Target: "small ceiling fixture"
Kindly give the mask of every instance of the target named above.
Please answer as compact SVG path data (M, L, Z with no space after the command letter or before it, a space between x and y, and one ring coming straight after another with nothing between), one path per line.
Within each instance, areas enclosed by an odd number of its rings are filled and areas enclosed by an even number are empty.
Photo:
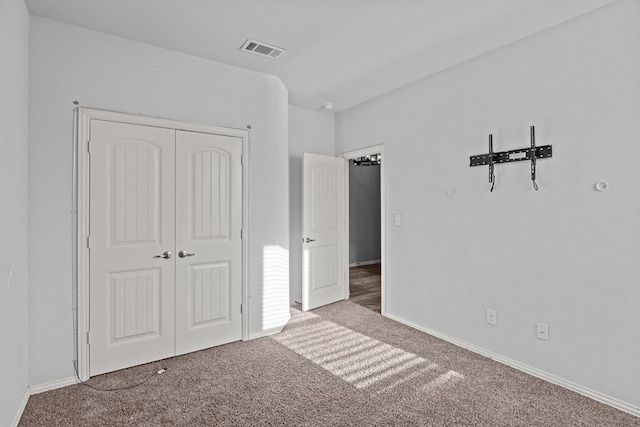
M277 59L280 55L286 51L285 49L281 48L261 42L251 39L247 39L240 49L247 52L266 57L273 59Z
M322 105L322 109L326 111L332 110L334 108L334 104L332 103L325 103Z

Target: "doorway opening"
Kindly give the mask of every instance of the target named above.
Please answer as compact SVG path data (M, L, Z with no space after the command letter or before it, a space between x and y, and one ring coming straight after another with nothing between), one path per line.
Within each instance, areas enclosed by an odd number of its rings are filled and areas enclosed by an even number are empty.
M377 312L385 314L385 304L384 261L385 257L384 242L384 179L383 146L376 146L343 154L343 158L347 159L348 193L347 201L348 211L349 272L349 297L351 301Z

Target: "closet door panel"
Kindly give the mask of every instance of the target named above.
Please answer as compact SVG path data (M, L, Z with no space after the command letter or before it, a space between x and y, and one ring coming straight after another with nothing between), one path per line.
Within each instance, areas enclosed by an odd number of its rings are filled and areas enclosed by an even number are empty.
M174 162L175 130L98 120L91 120L90 157L90 336L90 376L168 357L174 355L174 259L162 257L164 253L172 252L175 244L175 179Z
M227 136L193 132L176 131L176 249L178 256L176 263L176 353L181 354L241 339L241 322L242 244L241 237L242 167L241 163L242 143L239 138Z

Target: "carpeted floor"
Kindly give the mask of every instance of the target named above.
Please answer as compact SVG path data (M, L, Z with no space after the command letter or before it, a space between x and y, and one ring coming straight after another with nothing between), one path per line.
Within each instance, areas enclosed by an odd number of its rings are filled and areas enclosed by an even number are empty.
M19 426L404 426L640 426L640 419L500 364L395 322L354 303L343 301L305 313L292 309L292 320L281 334L246 342L239 342L95 377L88 383L101 388L117 388L137 383L164 367L167 371L132 389L113 392L96 391L80 384L31 396Z

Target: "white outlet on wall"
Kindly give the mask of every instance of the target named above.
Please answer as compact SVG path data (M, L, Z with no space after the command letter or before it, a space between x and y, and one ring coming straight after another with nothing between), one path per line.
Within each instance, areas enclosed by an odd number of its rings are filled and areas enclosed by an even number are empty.
M543 340L547 340L549 339L549 335L548 326L547 324L537 322L536 327L536 334L537 338Z
M486 309L486 322L491 325L497 325L497 314L496 310L490 309Z

